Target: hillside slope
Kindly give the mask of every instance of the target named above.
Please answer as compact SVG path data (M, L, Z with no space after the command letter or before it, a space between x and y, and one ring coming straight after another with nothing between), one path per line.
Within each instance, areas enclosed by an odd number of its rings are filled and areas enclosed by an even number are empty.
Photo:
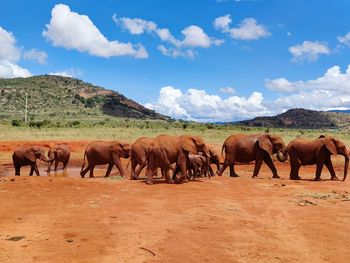
M308 110L299 108L301 109L293 109L289 110L284 113L275 116L267 117L259 117L249 120L239 122L240 125L251 126L263 127L290 128L307 128L312 129L335 128L344 128L350 126L350 114L334 112L328 112Z
M0 79L0 119L21 119L24 117L25 105L25 94L28 93L28 116L30 120L57 119L71 119L98 118L110 116L132 118L169 120L169 117L159 114L152 110L146 108L115 91L109 90L84 82L80 80L66 77L45 75L25 78L5 79Z

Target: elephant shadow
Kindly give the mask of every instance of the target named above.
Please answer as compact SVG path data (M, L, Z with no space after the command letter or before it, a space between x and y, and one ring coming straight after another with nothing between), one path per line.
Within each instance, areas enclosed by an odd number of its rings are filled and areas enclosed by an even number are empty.
M168 184L165 179L163 179L159 178L158 181L156 177L155 179L157 180L153 180L153 183L154 185L159 184ZM192 179L188 182L187 183L202 183L205 181L198 178L194 178L196 179ZM140 183L146 184L147 180L147 178L140 178ZM187 184L185 183L187 182L178 181L180 182L173 183L173 185L178 185Z

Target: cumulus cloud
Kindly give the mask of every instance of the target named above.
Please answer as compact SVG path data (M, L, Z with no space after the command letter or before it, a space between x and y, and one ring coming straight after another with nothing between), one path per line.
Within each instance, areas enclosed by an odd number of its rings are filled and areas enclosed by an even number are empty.
M266 87L271 90L275 91L284 92L290 92L295 91L296 87L286 79L284 78L277 78L277 79L270 80L272 79L266 79L265 82L265 87Z
M225 88L220 88L220 92L228 94L235 94L236 92L234 88L230 87L223 87Z
M189 89L185 92L182 91L171 86L167 86L160 89L159 96L155 103L148 103L144 106L164 114L180 119L201 121L205 122L214 121L230 121L251 118L257 116L271 114L263 104L263 97L261 93L257 92L253 92L248 98L236 96L232 96L226 99L223 99L217 95L208 94L206 91L197 89Z
M31 60L37 63L42 65L47 63L47 56L46 52L37 50L36 49L32 49L28 51L25 51L23 54L23 58L27 60Z
M271 104L274 108L281 110L297 107L301 107L309 109L321 110L338 109L350 108L350 64L344 74L342 73L339 66L334 66L328 69L324 75L315 79L304 81L291 82L284 78L266 81L265 84L270 89L276 90L295 91L290 95L280 97Z
M323 42L315 41L304 41L302 44L298 45L290 46L289 51L292 55L293 56L292 61L295 62L302 62L306 61L309 62L313 62L317 61L320 55L329 55L331 52L330 48L329 48L327 43Z
M27 77L31 76L31 74L28 70L21 67L8 61L4 60L0 60L0 77L5 78Z
M344 36L338 36L337 39L340 43L349 47L350 47L350 32L349 32Z
M256 19L252 18L246 18L239 23L238 27L230 27L232 20L230 15L224 15L226 16L217 17L213 22L215 29L216 29L224 33L228 33L233 39L244 40L249 41L269 37L271 34L266 28L265 26L258 24Z
M46 29L42 33L47 40L52 42L53 45L57 47L63 47L67 49L74 49L82 52L86 52L91 55L107 58L117 56L132 56L136 58L147 58L148 54L145 48L140 44L134 45L130 43L124 43L116 41L109 41L99 30L93 23L88 16L79 14L70 10L69 6L62 4L56 4L52 10L50 23L46 25Z
M4 28L0 27L0 77L4 78L27 77L32 75L28 70L21 67L17 64L21 57L21 48L17 46L16 40L12 32L6 31Z
M174 57L178 57L182 56L184 57L193 58L196 53L193 49L196 48L208 48L211 46L218 46L224 43L224 40L216 39L208 36L205 32L201 27L195 25L191 25L183 29L181 32L184 38L181 40L174 37L168 28L160 28L156 23L152 21L148 21L140 18L132 18L124 17L118 18L115 13L112 18L115 23L119 26L126 30L131 34L135 35L139 35L145 33L154 34L159 37L161 41L166 43L171 46L158 45L158 50L164 55Z
M67 77L73 78L81 76L83 74L81 70L74 68L70 68L62 71L52 72L48 73L48 75L53 75Z

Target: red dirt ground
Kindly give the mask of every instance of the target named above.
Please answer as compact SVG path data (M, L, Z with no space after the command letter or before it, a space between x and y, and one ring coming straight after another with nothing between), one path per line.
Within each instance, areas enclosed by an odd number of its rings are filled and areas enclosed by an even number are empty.
M28 169L23 169L21 177L12 176L14 172L10 157L14 148L24 142L1 142L0 188L0 262L206 262L349 262L350 256L350 182L335 182L327 180L329 176L328 171L324 170L322 182L313 182L315 167L301 168L301 177L307 180L295 181L288 181L289 163L275 163L282 179L270 179L271 175L264 164L258 179L250 179L254 165L239 165L236 170L242 176L238 178L230 178L226 172L223 177L203 178L180 185L169 185L160 180L153 186L145 185L143 181L132 181L120 179L114 167L111 178L103 179L104 169L97 169L96 178L79 178L78 174L82 160L82 153L88 142L68 142L73 151L73 158L67 173L59 172L46 176L43 164L41 168L42 177L28 176ZM337 158L335 162L337 174L342 177L343 161ZM41 142L36 144L49 144L52 142Z

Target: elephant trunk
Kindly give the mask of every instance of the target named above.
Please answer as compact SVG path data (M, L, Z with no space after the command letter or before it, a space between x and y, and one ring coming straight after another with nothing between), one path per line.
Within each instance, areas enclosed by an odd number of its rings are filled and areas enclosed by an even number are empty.
M347 176L349 164L349 158L347 155L345 158L344 173L343 181L345 181L345 180Z
M54 161L55 158L54 157L52 158L47 158L43 155L41 155L40 158L40 160L47 162L51 162Z
M287 152L278 151L277 154L277 159L281 162L285 162L287 160L288 156Z

